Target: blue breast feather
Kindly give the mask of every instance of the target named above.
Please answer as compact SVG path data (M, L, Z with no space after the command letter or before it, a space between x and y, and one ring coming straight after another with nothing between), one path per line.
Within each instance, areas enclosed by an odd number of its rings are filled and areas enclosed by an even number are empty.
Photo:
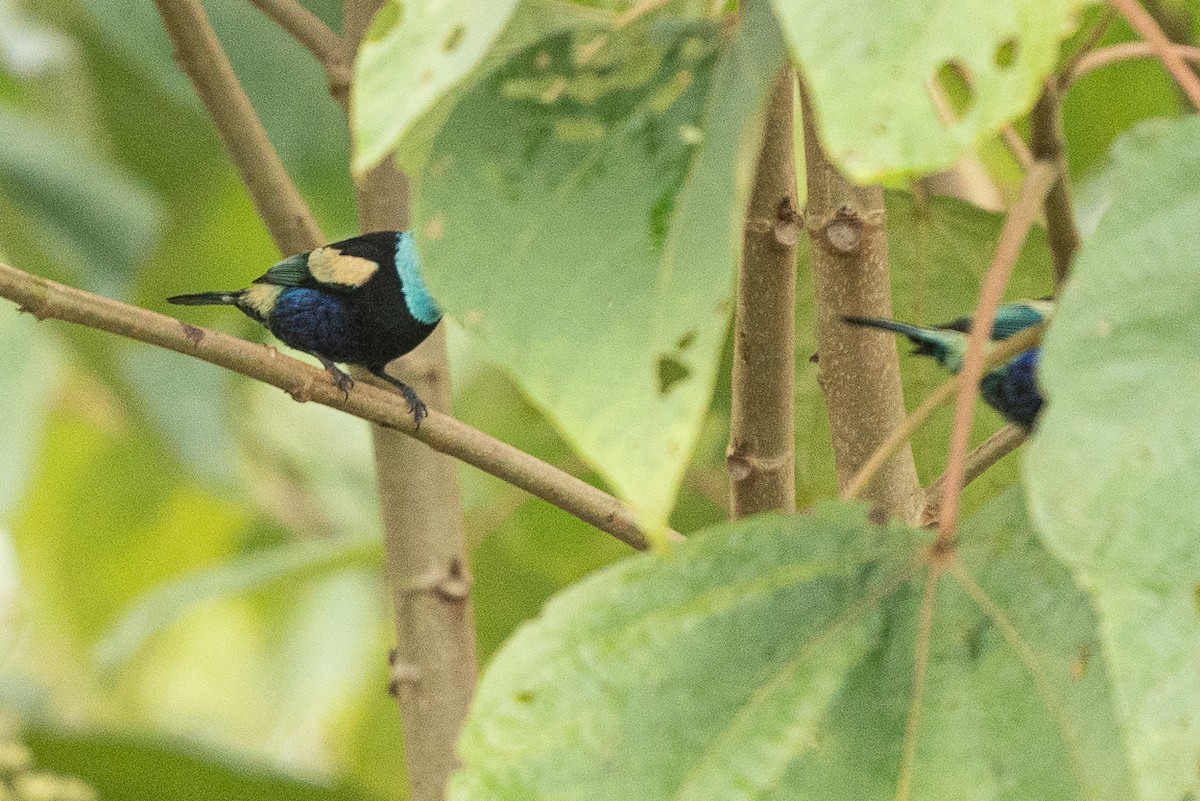
M414 242L410 232L401 232L396 236L395 264L401 280L406 306L414 318L423 323L430 325L437 323L442 316L442 312L430 294L425 284L419 268Z
M981 383L981 391L985 400L1007 418L1027 428L1032 426L1042 407L1043 399L1037 385L1037 369L1041 348L1034 348L1024 352L1013 358L1003 367L986 375Z
M268 328L284 343L296 349L319 354L336 362L357 363L362 359L361 349L353 340L350 316L344 302L331 294L314 289L302 288L288 288L280 294L268 319Z

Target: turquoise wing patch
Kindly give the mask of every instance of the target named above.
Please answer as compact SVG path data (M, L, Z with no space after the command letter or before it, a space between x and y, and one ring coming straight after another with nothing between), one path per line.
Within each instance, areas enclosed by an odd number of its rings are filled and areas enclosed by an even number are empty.
M304 253L288 257L268 269L266 273L253 282L292 287L302 285L310 276L307 262L308 254Z

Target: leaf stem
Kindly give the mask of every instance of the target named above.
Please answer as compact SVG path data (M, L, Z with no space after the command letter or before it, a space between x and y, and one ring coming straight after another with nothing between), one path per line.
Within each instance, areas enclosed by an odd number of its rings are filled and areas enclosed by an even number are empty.
M1024 443L1029 434L1016 425L1008 425L998 430L982 443L971 451L967 458L964 482L964 487L981 475L990 467ZM937 526L941 516L942 503L945 491L945 475L943 474L926 488L924 494L924 506L921 519L922 527L931 528Z
M249 0L257 8L274 21L312 54L325 71L330 93L344 109L347 105L351 73L346 42L319 18L296 0Z
M944 548L953 542L956 535L960 495L965 484L968 443L975 403L985 363L986 351L997 308L1029 230L1037 218L1041 206L1057 175L1055 165L1038 160L1026 175L1017 199L1008 212L992 262L985 277L979 301L972 317L967 348L959 381L945 482L945 503L938 530L938 545Z
M1151 45L1158 57L1188 98L1193 107L1200 110L1200 79L1189 67L1155 20L1137 0L1110 0L1111 4L1122 14L1136 32Z

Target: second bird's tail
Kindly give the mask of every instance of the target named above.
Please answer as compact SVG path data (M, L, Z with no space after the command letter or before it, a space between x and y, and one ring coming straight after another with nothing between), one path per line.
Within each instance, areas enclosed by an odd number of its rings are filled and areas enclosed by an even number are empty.
M241 293L236 291L233 292L208 292L173 296L166 299L170 303L180 305L236 305Z
M841 318L846 322L855 325L875 328L903 335L915 345L913 353L932 357L944 367L952 372L957 372L961 367L962 352L965 346L966 336L958 331L922 327L881 318L846 315Z

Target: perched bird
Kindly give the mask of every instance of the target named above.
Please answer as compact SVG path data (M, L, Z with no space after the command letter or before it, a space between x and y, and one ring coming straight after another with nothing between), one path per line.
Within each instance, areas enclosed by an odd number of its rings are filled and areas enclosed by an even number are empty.
M985 401L1008 420L1028 430L1032 428L1043 404L1043 398L1037 385L1037 370L1040 348L1034 347L1021 353L984 375L980 384L980 391ZM904 335L915 345L913 353L931 357L949 372L956 374L962 369L971 321L969 317L960 318L945 324L928 327L917 326L880 318L844 316L846 322L856 325L872 327ZM1049 298L1004 304L997 309L991 335L991 341L1004 340L1022 330L1040 323L1047 319L1054 310L1054 301Z
M429 336L441 318L441 311L428 292L419 270L411 232L373 232L330 244L280 261L242 290L173 296L167 302L183 305L233 305L266 328L285 344L318 357L338 387L347 394L354 382L336 363L359 365L400 389L418 426L427 413L426 406L409 386L385 373L385 366L392 360L414 349Z

